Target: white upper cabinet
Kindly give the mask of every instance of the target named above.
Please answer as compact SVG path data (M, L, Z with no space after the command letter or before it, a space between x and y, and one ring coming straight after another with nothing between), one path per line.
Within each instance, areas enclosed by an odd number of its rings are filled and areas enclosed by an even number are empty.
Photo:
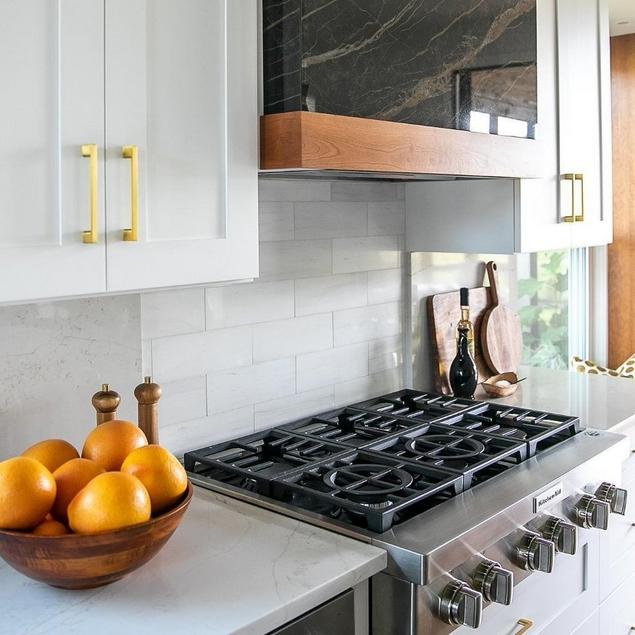
M608 15L606 0L537 0L538 123L536 127L536 143L540 144L544 175L540 179L490 180L408 184L406 190L407 220L406 248L410 251L431 251L497 253L527 252L607 244L612 238L610 83Z
M3 97L0 101L0 219L0 301L20 301L43 297L97 293L106 291L104 225L103 148L104 139L103 0L3 0L0 4L0 74L3 86ZM83 242L83 231L91 231L93 243ZM81 148L85 145L90 157L82 157Z
M0 303L252 278L258 275L257 202L257 0L4 0L0 5L0 71L6 91L0 106L0 267Z
M250 278L258 275L257 202L257 12L255 0L106 0L106 107L108 291L115 291Z

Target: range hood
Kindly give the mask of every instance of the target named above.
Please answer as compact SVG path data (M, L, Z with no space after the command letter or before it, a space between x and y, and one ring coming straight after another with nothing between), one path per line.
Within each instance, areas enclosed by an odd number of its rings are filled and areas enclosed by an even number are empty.
M537 115L536 0L501 0L496 3L475 3L468 0L447 0L441 4L424 0L385 0L380 3L334 2L330 0L263 0L263 112L260 123L261 171L288 174L298 173L379 176L391 178L479 177L524 178L541 176L539 141L534 140Z

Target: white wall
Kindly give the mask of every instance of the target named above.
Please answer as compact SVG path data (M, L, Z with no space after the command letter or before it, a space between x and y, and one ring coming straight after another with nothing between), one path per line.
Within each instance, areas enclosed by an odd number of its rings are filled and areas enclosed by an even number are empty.
M141 298L145 369L163 386L164 396L160 404L161 440L176 452L271 426L394 389L402 385L402 286L401 263L405 212L403 186L394 183L261 180L260 189L260 279L254 283L143 294Z

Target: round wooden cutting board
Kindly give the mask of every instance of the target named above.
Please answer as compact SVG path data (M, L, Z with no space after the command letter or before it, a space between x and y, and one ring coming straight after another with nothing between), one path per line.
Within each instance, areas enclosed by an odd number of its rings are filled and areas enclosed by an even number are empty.
M481 330L481 344L483 355L487 364L494 374L517 371L522 358L522 334L520 318L512 309L505 305L500 304L497 283L497 268L495 262L489 261L486 266L490 287L492 305L484 315Z

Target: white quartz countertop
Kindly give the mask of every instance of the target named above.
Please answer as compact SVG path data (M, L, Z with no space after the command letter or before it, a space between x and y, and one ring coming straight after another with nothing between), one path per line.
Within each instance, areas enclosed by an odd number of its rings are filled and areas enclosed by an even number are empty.
M561 370L555 370L540 368L522 367L519 373L519 377L526 377L512 396L498 401L502 403L580 417L583 425L592 428L620 432L635 424L635 380L608 376L583 374Z
M86 635L185 633L189 635L262 634L283 624L380 571L386 566L386 553L379 548L195 487L195 495L181 526L155 559L119 582L97 589L85 591L63 591L31 580L16 572L0 559L0 633Z

